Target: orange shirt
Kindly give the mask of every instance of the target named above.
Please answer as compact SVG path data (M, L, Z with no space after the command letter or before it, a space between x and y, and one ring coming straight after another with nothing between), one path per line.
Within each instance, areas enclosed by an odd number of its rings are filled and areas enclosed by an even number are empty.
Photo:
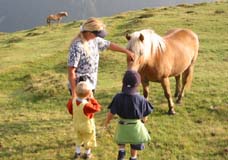
M94 117L94 113L97 112L101 110L101 105L99 104L95 98L91 98L87 101L89 102L84 106L83 110L85 115L90 119ZM72 115L73 115L73 110L72 99L69 99L67 105L68 112ZM79 105L81 102L77 100L76 101L77 106L79 106Z

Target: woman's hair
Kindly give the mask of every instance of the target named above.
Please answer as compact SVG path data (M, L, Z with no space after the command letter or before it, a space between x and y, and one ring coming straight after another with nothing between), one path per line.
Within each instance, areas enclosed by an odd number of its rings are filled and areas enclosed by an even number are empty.
M88 20L84 22L80 27L80 32L78 34L73 40L71 44L77 39L80 39L88 55L90 54L89 47L88 49L88 44L84 37L83 32L89 31L91 32L96 31L105 30L105 26L103 22L100 20L96 18L92 17L88 19L86 19Z
M81 32L86 31L97 31L104 30L105 28L105 26L102 21L96 18L92 17L90 18L85 22L83 24L80 29L81 29Z
M89 84L87 83L89 82L83 81L82 81L78 83L76 87L76 93L79 98L84 98L88 96L89 96L89 95L91 92L91 88Z

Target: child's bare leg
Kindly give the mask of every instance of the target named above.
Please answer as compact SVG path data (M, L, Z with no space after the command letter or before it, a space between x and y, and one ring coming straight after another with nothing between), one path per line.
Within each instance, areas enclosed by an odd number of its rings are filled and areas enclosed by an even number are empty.
M137 160L138 149L139 150L143 150L145 146L143 145L145 144L131 144L131 155L130 160Z
M131 160L137 159L137 150L131 148Z

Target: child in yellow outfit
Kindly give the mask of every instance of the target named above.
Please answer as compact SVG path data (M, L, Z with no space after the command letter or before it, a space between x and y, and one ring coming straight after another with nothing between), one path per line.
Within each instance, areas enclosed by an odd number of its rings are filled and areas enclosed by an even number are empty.
M92 91L87 82L83 81L82 81L77 84L76 89L77 98L69 100L67 106L69 113L73 115L73 121L75 140L76 144L76 148L74 157L75 159L79 158L88 159L91 157L91 149L92 147L96 147L96 135L95 128L94 113L100 111L101 107L100 105L95 98L91 98L92 96ZM81 146L85 146L85 152L82 156L81 154Z

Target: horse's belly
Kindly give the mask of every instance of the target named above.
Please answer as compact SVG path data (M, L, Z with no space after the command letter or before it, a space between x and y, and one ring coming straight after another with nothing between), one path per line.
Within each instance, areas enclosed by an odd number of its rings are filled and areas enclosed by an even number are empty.
M143 70L139 71L140 74L143 81L145 80L145 81L160 82L163 76L163 75L159 73L156 69L148 67L144 68Z
M190 68L188 67L192 64L191 63L192 58L184 58L183 56L182 61L182 63L181 63L177 61L178 62L174 64L171 75L169 76L174 76L178 75L182 73L188 68Z
M139 71L141 75L142 79L143 80L155 82L161 82L161 80L168 77L177 76L181 74L190 66L191 62L189 61L188 63L178 64L167 66L153 67L147 66L146 68L145 66L143 70Z

